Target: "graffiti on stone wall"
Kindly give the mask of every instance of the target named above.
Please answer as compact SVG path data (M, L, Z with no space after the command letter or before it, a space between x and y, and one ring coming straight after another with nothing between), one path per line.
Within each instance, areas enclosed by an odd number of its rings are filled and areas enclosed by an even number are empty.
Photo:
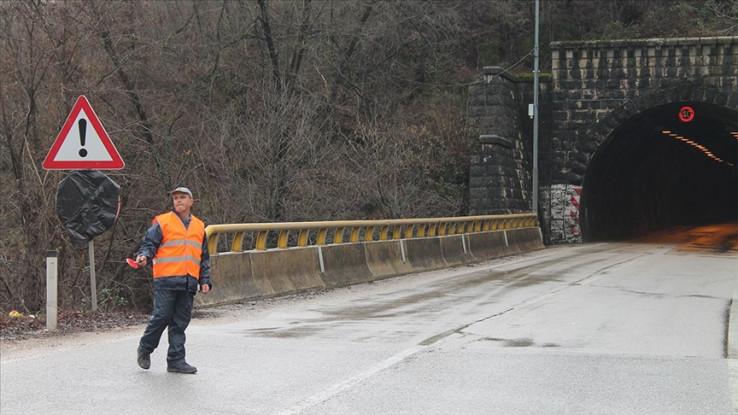
M542 190L541 206L545 220L550 224L549 229L548 240L553 241L567 243L578 243L582 241L579 217L581 194L581 186L558 184Z
M581 186L569 186L569 204L567 208L568 223L566 224L569 229L569 233L571 237L581 238L581 232L579 215L580 209L581 190Z

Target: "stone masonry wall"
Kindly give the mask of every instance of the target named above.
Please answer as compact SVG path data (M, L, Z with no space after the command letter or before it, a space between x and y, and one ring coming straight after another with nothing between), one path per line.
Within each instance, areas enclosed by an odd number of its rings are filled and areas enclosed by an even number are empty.
M470 86L469 112L472 122L480 134L476 142L477 149L471 158L470 175L470 214L487 214L530 211L531 168L531 152L530 137L526 137L524 121L527 117L523 114L521 87L530 85L520 81L496 67L485 68L483 81Z

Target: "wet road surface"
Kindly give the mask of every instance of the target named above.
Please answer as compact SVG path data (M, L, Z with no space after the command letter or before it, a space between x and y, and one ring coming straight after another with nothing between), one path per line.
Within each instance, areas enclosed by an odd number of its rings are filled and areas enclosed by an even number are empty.
M142 328L104 335L62 339L51 345L4 345L0 364L0 412L4 414L377 414L732 414L730 367L726 354L726 321L731 298L738 285L738 257L733 251L688 250L662 243L602 243L549 249L517 257L441 271L411 275L315 295L205 311L216 319L195 319L188 330L188 360L200 369L196 376L168 374L165 369L166 336L152 358L152 370L142 371L135 364L135 349Z

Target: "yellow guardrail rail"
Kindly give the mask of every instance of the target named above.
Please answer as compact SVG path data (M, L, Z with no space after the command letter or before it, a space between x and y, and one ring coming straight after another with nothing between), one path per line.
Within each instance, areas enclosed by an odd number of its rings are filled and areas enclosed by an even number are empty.
M277 235L277 248L288 248L290 233L294 232L297 236L296 246L303 247L309 245L311 231L315 236L314 245L326 245L330 233L333 244L347 243L365 241L406 239L449 235L476 232L526 228L538 226L537 216L532 213L519 214L432 218L377 220L360 220L338 221L269 223L221 224L207 226L208 248L211 254L217 254L220 235L233 234L230 248L230 252L243 252L244 237L251 234L255 250L266 250L270 234ZM378 239L373 235L378 229Z

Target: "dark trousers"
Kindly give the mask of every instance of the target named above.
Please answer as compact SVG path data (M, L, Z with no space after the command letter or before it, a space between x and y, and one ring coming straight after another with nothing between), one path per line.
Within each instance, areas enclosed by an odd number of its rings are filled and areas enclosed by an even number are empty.
M154 308L147 327L140 341L139 347L144 352L151 353L158 345L164 329L168 327L169 346L167 360L169 364L183 362L185 358L185 331L191 319L193 300L194 295L188 291L180 290L174 290L154 289Z

